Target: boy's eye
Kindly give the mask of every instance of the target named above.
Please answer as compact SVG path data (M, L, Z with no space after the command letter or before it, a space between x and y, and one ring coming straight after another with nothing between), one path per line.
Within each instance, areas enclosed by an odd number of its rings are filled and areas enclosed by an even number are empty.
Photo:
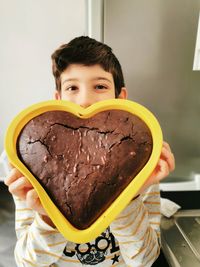
M67 91L74 91L78 89L78 87L76 86L68 86L68 87L64 89Z
M100 85L96 85L95 88L96 89L100 90L105 89L107 89L107 86L99 84Z

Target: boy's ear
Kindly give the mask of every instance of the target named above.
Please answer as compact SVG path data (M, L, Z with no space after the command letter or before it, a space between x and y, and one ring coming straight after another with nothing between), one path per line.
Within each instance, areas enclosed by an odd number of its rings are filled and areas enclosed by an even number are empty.
M124 87L123 88L122 86L121 91L118 97L118 98L123 99L127 99L128 95L127 89Z
M56 100L60 100L61 98L60 91L59 93L56 89L54 92L54 99Z

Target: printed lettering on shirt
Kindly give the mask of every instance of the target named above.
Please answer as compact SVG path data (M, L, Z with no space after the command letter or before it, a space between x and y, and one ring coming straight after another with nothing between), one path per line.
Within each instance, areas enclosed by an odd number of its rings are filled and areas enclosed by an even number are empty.
M63 252L67 257L76 257L80 262L81 263L87 265L95 265L102 262L106 259L106 255L110 254L115 253L111 259L110 257L111 263L111 265L117 263L115 262L119 262L119 251L119 247L116 243L115 239L113 235L110 231L110 228L107 228L105 232L103 232L100 236L96 238L94 242L82 244L76 244L73 251L68 249L67 246L65 248Z

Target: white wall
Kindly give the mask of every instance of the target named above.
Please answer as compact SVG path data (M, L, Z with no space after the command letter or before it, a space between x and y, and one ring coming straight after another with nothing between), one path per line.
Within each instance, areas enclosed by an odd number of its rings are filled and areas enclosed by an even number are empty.
M69 41L74 37L85 34L86 17L85 6L85 0L16 0L0 0L0 78L0 153L3 149L3 143L5 131L8 125L15 115L24 108L34 103L45 100L51 99L54 89L54 81L51 72L51 62L50 57L53 51L60 45Z

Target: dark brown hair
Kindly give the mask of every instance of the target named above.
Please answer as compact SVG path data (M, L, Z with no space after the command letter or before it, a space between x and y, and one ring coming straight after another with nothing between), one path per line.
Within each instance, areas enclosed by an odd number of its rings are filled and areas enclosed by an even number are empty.
M53 73L55 80L56 86L56 90L61 91L61 85L60 76L63 71L67 69L70 64L82 64L88 66L99 64L105 71L110 72L113 76L115 87L115 95L117 98L121 91L121 88L125 86L124 79L120 63L116 57L113 53L111 48L105 44L97 41L96 40L86 36L82 36L75 38L68 43L61 46L51 55L52 61L52 67Z

